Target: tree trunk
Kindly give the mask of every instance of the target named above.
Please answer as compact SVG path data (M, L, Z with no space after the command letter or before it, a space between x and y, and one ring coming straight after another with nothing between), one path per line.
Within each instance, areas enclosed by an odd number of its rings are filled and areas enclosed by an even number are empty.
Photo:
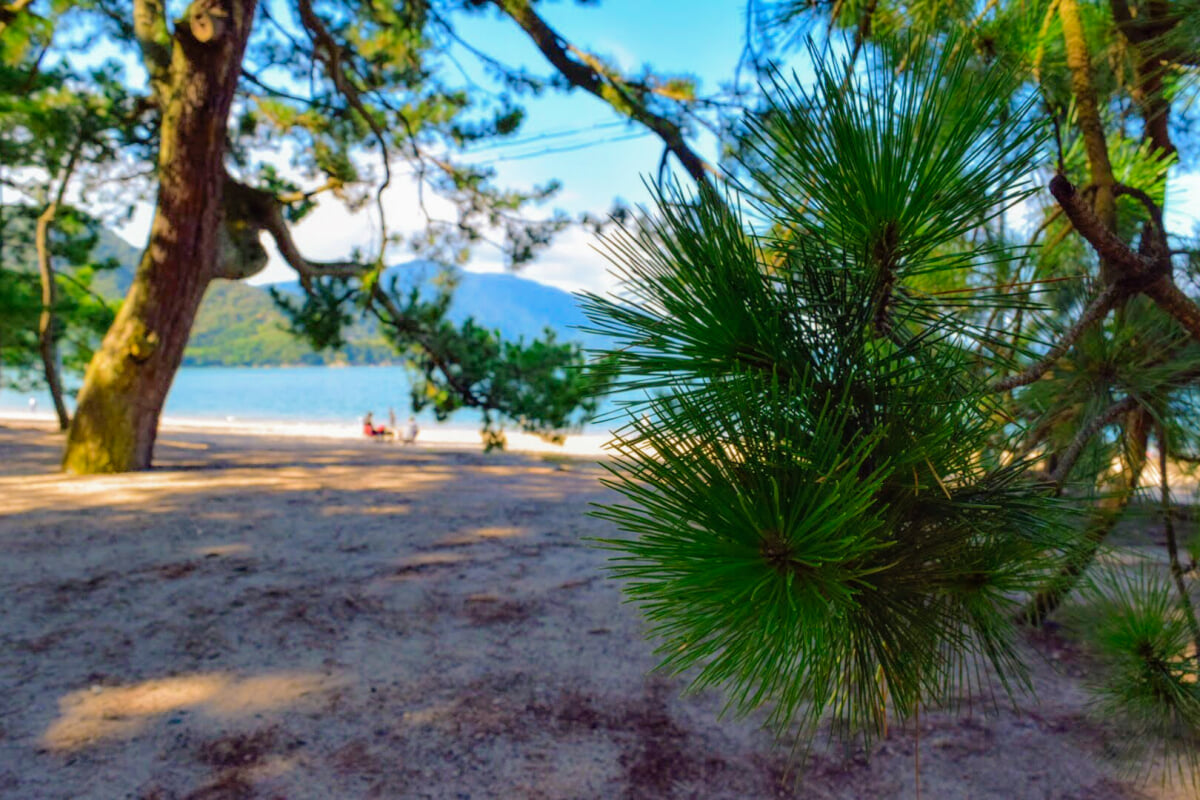
M61 431L69 429L70 419L64 400L61 376L61 365L57 344L57 287L50 249L49 234L65 194L82 149L84 138L80 134L71 150L58 178L58 186L55 196L38 217L35 232L35 247L42 292L42 308L39 320L39 348L43 364L44 375L54 404Z
M165 69L166 91L159 94L162 116L158 166L159 190L150 239L120 312L88 367L69 434L63 464L65 470L78 473L118 472L150 468L160 412L183 355L194 318L206 288L216 272L222 216L226 127L256 6L255 0L195 0L172 36L169 65L155 65Z
M61 430L67 430L70 423L69 415L64 401L57 344L57 323L55 311L58 302L56 280L49 250L49 229L55 217L58 205L57 199L49 204L38 218L35 235L35 243L42 293L42 308L39 320L39 347L45 379L51 395Z
M1096 187L1094 210L1097 216L1109 230L1116 230L1116 209L1114 191L1115 180L1107 148L1106 137L1100 114L1099 103L1092 76L1092 68L1080 11L1077 0L1059 0L1059 14L1062 25L1068 68L1071 75L1071 86L1076 102L1078 122L1084 141L1092 184ZM1106 285L1116 279L1114 269L1102 258L1101 269L1102 277Z

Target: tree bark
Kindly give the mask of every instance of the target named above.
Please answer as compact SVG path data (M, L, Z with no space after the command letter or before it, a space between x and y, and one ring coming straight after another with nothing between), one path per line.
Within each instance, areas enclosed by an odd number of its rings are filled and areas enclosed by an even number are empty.
M60 430L65 431L69 428L70 419L65 402L61 377L60 359L57 344L58 325L55 311L58 303L57 285L49 245L49 235L81 151L83 139L80 135L71 151L63 168L55 196L38 217L35 232L35 247L42 293L42 308L39 320L39 349L43 365L43 371L59 422Z
M223 215L224 163L227 122L256 5L255 0L195 0L174 32L165 73L169 90L161 95L162 115L158 172L160 185L150 239L120 312L88 368L62 462L65 470L78 473L119 472L150 468L160 412L185 349L191 326L205 290L217 271ZM151 65L150 74L162 74L162 63Z
M1115 179L1107 148L1105 132L1100 115L1098 98L1092 76L1092 68L1080 11L1077 0L1060 0L1059 13L1062 26L1068 68L1070 72L1072 89L1077 105L1079 125L1084 141L1092 184L1096 187L1093 211L1106 228L1112 231L1116 230L1116 207L1113 189ZM1112 270L1106 259L1102 258L1101 271L1105 284L1112 282Z
M70 419L64 400L57 343L57 323L55 311L58 302L56 280L49 251L48 240L49 229L56 213L57 203L51 202L38 218L35 236L35 242L42 293L42 308L39 319L39 348L45 379L55 408L60 430L68 430Z
M1151 421L1149 412L1141 407L1128 412L1123 434L1128 456L1118 480L1117 487L1093 509L1083 542L1051 581L1036 594L1022 615L1022 621L1035 626L1041 626L1050 614L1056 610L1094 560L1102 544L1126 510L1135 493L1146 462L1149 429Z

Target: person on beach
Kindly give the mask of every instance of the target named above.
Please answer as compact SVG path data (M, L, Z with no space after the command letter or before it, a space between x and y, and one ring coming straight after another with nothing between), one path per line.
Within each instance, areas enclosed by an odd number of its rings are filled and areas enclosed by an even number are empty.
M381 437L386 436L388 431L384 426L375 427L373 420L373 412L368 411L363 419L363 433L367 438Z
M388 412L388 420L389 420L387 428L393 432L398 431L397 420L394 408L389 407Z
M404 444L414 444L419 432L419 428L413 416L410 416L408 420L407 426L403 440L402 440Z

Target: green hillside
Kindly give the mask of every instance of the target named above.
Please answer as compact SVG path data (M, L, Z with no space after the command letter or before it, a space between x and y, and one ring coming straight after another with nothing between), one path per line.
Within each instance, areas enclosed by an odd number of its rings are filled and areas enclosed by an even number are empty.
M308 343L288 332L286 320L265 288L244 283L219 280L211 284L200 307L183 363L192 366L273 366L295 364L368 364L395 363L400 360L371 319L357 324L347 332L347 344L338 351L315 352ZM459 323L469 315L486 327L500 329L506 338L537 337L546 326L554 329L562 339L579 339L577 328L584 320L570 294L514 275L463 273L449 316ZM111 258L120 264L119 268L97 273L93 286L98 293L117 304L129 288L141 251L111 231L102 228L92 257L97 261ZM409 285L430 283L439 268L435 264L414 262L388 269ZM11 248L5 252L6 263L35 270L33 250ZM300 292L297 283L279 285L284 292Z
M240 282L218 281L211 285L201 306L185 356L185 364L237 366L334 363L373 364L398 360L395 351L376 333L367 326L357 326L349 332L347 345L341 351L316 353L307 343L288 332L285 319L265 289Z

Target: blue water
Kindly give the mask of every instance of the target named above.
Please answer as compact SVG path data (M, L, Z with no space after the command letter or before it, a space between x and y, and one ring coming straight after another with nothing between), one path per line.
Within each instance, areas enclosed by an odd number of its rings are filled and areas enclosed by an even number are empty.
M376 421L386 424L389 407L403 420L410 415L410 372L403 366L298 366L273 368L221 367L183 367L178 371L166 403L165 416L243 421L260 420L356 424L368 410L374 412ZM52 412L53 406L47 391L19 392L3 388L0 392L0 409L28 410L30 397L36 398L38 412ZM448 423L455 426L477 427L482 418L476 410L464 409L451 416ZM427 425L433 422L432 412L426 410L416 417ZM67 383L73 395L79 382L78 378Z

